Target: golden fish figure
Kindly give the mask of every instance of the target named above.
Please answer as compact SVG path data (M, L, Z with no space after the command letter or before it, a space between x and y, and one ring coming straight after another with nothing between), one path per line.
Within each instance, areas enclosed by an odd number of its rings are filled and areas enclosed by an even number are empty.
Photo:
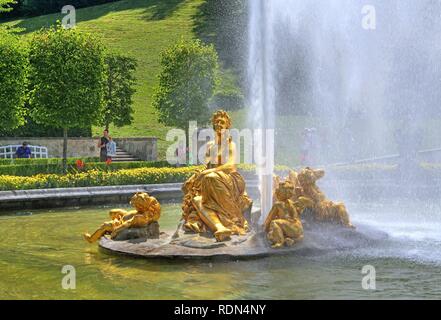
M341 225L350 228L354 228L350 221L349 215L345 206L343 203L336 203L327 199L325 195L315 183L326 174L324 170L315 170L308 167L297 172L293 171L289 172L288 180L293 184L297 191L293 199L295 200L300 196L305 197L311 200L313 204L311 207L311 212L313 219L319 222L328 222Z
M147 226L153 222L157 222L160 218L161 212L161 207L157 199L148 195L148 193L136 193L131 199L130 204L136 209L128 212L127 211L120 209L111 210L109 213L111 220L101 225L100 228L91 235L87 233L84 234L84 239L90 243L93 243L97 241L106 234L110 234L112 239L113 239L124 230L130 228L141 228Z
M304 209L312 205L311 201L307 198L301 197L296 201L291 200L295 194L295 186L289 181L280 181L280 177L278 180L278 184L275 190L275 202L264 223L264 227L267 237L273 248L280 248L284 246L291 246L303 240L303 226L300 217L301 214Z
M208 143L205 160L206 166L204 170L197 172L184 183L183 188L184 198L182 207L183 211L184 229L188 232L203 233L210 230L219 242L228 240L232 234L241 235L248 233L248 223L244 217L244 213L252 207L252 201L247 195L245 181L236 168L236 146L228 132L231 127L231 119L227 112L221 110L213 113L212 122L215 133L215 140Z

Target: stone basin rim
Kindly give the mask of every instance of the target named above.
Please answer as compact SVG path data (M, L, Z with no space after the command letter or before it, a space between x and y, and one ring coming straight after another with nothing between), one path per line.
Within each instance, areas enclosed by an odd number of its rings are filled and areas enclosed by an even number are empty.
M127 243L127 241L114 241L107 237L103 237L99 242L99 249L105 253L115 255L148 260L181 260L185 261L192 260L253 260L275 256L283 256L312 250L304 246L300 243L291 247L286 247L277 249L273 249L266 241L261 232L252 232L247 239L240 243L233 246L226 246L218 248L202 248L188 247L178 244L166 242L158 246L146 247L141 250L137 250L136 246L144 244L147 242L131 243ZM171 233L165 232L167 241L172 241Z
M331 251L340 250L338 251L376 245L377 243L387 241L389 235L385 232L366 225L358 225L356 229L349 229L338 226L328 225L311 225L305 231L305 240L291 247L273 249L258 230L253 231L245 240L232 239L233 244L229 243L219 248L207 248L182 246L186 239L179 236L177 243L170 235L170 230L164 233L164 237L149 244L142 240L135 242L114 241L104 237L99 242L99 249L106 253L116 255L148 260L184 261L195 260L199 261L208 260L253 260L275 256L285 256L292 255L307 256L321 254Z
M239 261L263 259L273 256L284 256L298 253L303 250L307 250L309 249L296 247L277 249L272 249L268 248L268 251L265 251L253 253L235 254L227 253L216 253L201 255L203 254L167 254L169 255L161 254L137 254L132 252L112 249L107 247L100 240L99 246L99 250L107 254L108 254L145 260L151 260L158 261L162 260L167 261L199 261L222 260Z

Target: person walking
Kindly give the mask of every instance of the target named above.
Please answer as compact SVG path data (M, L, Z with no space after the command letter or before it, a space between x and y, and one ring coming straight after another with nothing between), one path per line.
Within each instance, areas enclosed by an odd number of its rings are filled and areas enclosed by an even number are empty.
M102 162L106 162L107 160L107 145L109 142L109 132L106 128L106 130L104 130L103 135L100 139L99 144L98 142L98 147L100 150L100 161Z
M112 158L116 156L116 144L113 140L111 136L108 137L108 142L106 147L107 149L107 161L112 160Z

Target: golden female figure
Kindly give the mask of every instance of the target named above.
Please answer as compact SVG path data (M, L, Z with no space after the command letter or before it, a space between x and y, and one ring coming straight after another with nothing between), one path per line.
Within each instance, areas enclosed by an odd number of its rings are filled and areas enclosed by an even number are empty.
M252 200L246 195L244 178L237 172L236 163L237 148L228 133L231 126L231 119L225 111L217 111L213 116L212 121L215 132L215 140L208 143L206 155L206 167L203 171L195 173L183 186L184 196L183 210L184 230L200 233L211 230L218 242L228 240L232 234L242 235L248 232L248 225L243 213L251 208Z

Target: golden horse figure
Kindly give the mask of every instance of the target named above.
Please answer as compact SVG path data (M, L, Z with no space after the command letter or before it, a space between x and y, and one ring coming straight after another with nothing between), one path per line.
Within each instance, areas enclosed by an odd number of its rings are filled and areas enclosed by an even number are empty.
M350 228L355 228L350 221L349 215L345 206L343 203L336 203L327 199L325 195L316 184L316 181L323 177L325 174L325 170L315 170L308 167L297 172L290 171L288 178L295 188L296 192L293 200L303 197L310 199L314 205L310 206L313 219L319 222L328 222L341 225Z
M188 232L203 233L208 231L212 232L218 242L229 240L232 234L243 235L248 232L248 224L243 213L251 209L252 203L246 192L245 181L236 168L236 146L228 132L231 127L231 120L227 112L221 110L214 113L212 119L213 128L215 132L215 140L208 143L205 160L206 166L204 170L197 172L185 182L182 189L184 194L183 208L184 230Z
M281 182L279 177L278 182L275 192L275 201L272 208L267 217L264 224L264 229L267 235L267 238L272 245L273 248L280 248L284 246L291 246L303 240L303 226L300 217L301 213L305 208L313 205L309 199L302 197L298 198L295 202L291 200L295 194L295 187L289 180Z
M105 223L91 235L87 233L84 234L85 240L91 243L98 241L103 235L110 234L112 239L113 239L124 230L131 228L142 228L147 226L153 222L157 222L160 218L161 212L161 207L156 198L150 196L146 193L136 193L131 199L130 204L136 209L128 212L127 211L120 209L111 210L109 213L111 220Z

